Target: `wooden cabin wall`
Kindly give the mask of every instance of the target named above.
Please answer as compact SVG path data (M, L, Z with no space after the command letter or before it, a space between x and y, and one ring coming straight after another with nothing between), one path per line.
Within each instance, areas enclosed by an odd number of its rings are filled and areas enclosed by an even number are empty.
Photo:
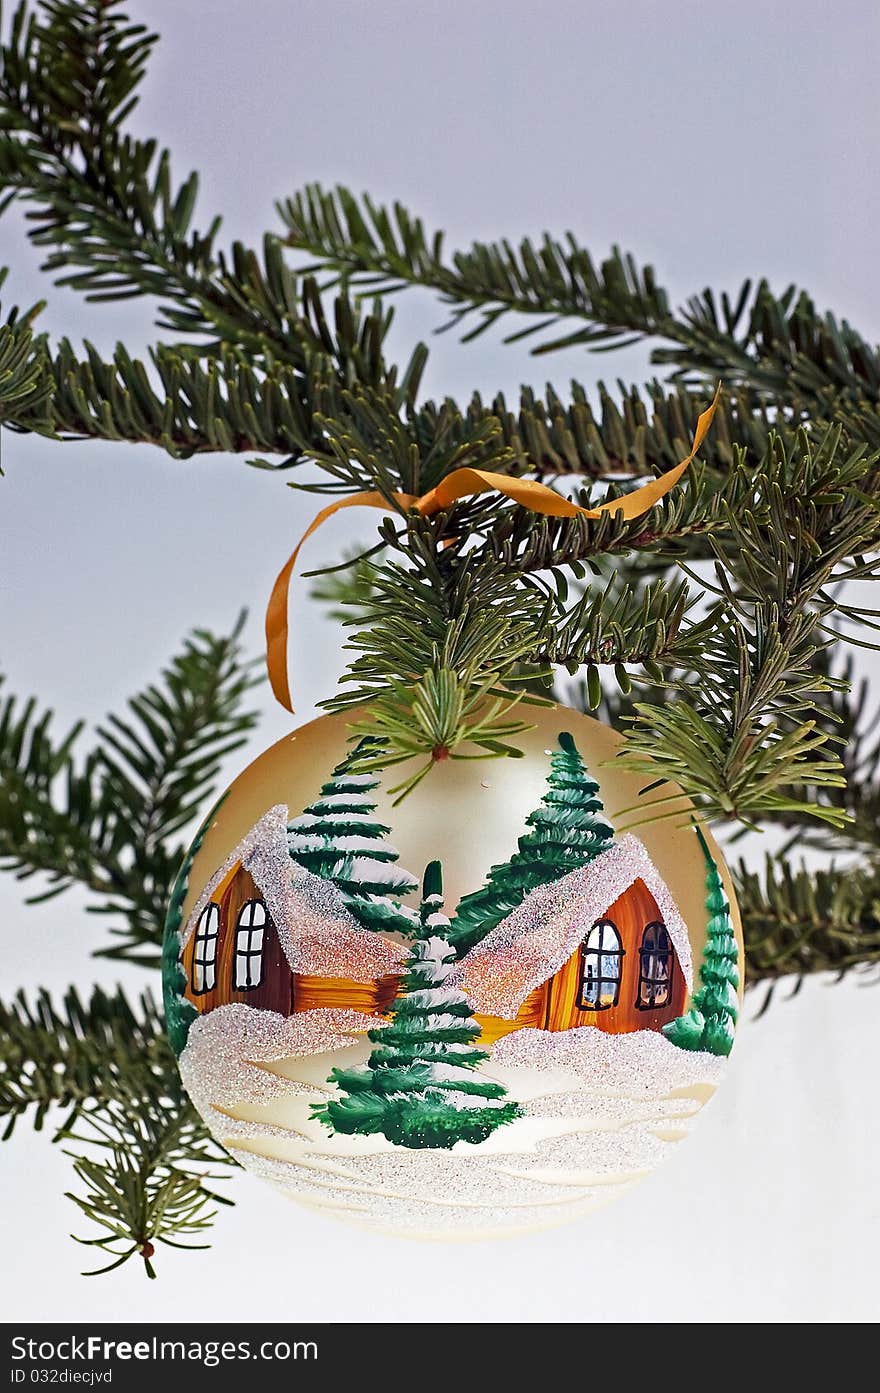
M293 1009L293 987L292 976L273 921L267 910L267 920L264 931L263 966L260 986L245 991L233 989L233 970L238 917L241 909L248 900L256 899L266 903L250 872L238 864L215 891L211 901L220 905L220 935L217 949L215 986L211 991L196 993L193 989L193 962L195 954L196 932L192 934L182 956L187 979L186 996L201 1014L218 1006L237 1002L290 1016Z
M637 880L603 915L614 924L620 935L624 953L617 1005L601 1010L583 1010L578 1005L582 970L580 945L550 981L549 999L544 1029L558 1031L580 1026L591 1026L610 1033L621 1033L642 1030L657 1030L682 1013L686 994L686 985L681 967L673 948L671 963L669 1000L666 1006L652 1009L641 1009L636 1005L639 987L640 949L643 931L648 924L662 921L662 915L654 898L643 881Z
M359 983L348 979L312 976L297 973L293 975L293 1008L295 1012L324 1008L343 1008L380 1016L386 1014L397 996L401 979L399 975L392 974L367 983Z

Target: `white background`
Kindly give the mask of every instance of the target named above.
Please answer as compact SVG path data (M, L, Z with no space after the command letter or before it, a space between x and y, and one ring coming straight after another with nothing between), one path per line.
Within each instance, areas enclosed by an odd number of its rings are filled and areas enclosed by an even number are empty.
M627 4L355 0L189 0L131 0L135 14L164 33L135 123L173 147L178 176L196 165L204 173L200 223L222 210L227 234L254 242L276 221L271 202L311 179L348 182L382 200L400 198L461 245L473 238L573 229L600 256L615 241L651 262L676 296L765 274L778 289L793 279L876 338L880 317L875 261L880 205L877 150L880 13L870 0L812 3L627 0ZM877 989L854 978L840 986L817 981L742 1029L727 1081L690 1141L636 1191L587 1222L521 1239L444 1247L373 1236L295 1208L246 1174L235 1177L236 1208L221 1215L210 1253L190 1255L159 1249L160 1280L148 1284L134 1265L104 1279L78 1277L91 1254L66 1236L85 1229L63 1192L71 1178L64 1155L22 1127L1 1155L4 1318L471 1320L530 1321L845 1321L877 1318ZM314 507L271 476L222 457L175 463L143 447L56 444L7 436L3 439L2 660L13 690L38 693L65 720L99 719L151 677L191 624L229 626L242 603L250 606L249 643L258 652L262 607L275 573ZM105 931L74 893L43 908L23 909L19 886L0 880L4 989L120 980L137 989L144 976L88 959ZM574 352L538 362L489 338L464 348L447 336L432 342L429 392L515 391L521 381L641 377L646 355L638 349L605 361ZM25 304L49 294L45 327L110 349L117 336L142 349L152 338L148 306L91 307L42 280L16 214L0 223L0 262L14 266L6 295ZM339 633L304 601L302 586L294 610L298 715L307 720L342 668ZM429 295L401 299L394 339L400 353L440 321ZM370 530L370 521L338 519L311 548L316 563ZM229 774L289 726L265 694L263 727Z

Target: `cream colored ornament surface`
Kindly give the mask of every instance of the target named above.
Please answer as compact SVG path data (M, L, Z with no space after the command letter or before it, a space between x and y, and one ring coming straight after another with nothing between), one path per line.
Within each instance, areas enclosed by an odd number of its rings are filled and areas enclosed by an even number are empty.
M346 717L324 716L277 742L235 780L199 838L172 906L166 950L166 1005L186 1087L211 1131L243 1163L301 1202L360 1224L417 1235L461 1237L525 1230L576 1218L621 1193L668 1156L719 1083L731 1045L742 973L740 926L728 874L713 839L696 831L683 795L675 817L651 821L644 777L628 775L613 763L619 737L591 718L559 707L535 710L535 728L519 738L524 758L441 762L396 809L381 785L400 782L406 768L376 777L343 771L350 752ZM547 831L556 841L549 857L542 852Z

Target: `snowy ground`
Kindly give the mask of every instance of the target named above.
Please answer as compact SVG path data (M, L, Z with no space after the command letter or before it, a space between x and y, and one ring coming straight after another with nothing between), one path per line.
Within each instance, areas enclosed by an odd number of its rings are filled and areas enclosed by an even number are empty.
M373 1228L421 1236L472 1237L545 1227L588 1212L624 1191L663 1160L674 1144L688 1135L693 1119L718 1084L726 1062L711 1055L683 1052L653 1031L613 1036L588 1028L552 1033L522 1028L498 1042L482 1071L504 1084L526 1115L495 1132L479 1146L461 1142L449 1151L416 1151L394 1146L383 1137L334 1136L310 1117L311 1105L334 1091L326 1081L332 1067L363 1062L371 1047L363 1034L376 1020L348 1010L320 1010L286 1018L237 1004L219 1008L195 1023L180 1063L186 1087L214 1134L247 1168L265 1177L297 1201Z

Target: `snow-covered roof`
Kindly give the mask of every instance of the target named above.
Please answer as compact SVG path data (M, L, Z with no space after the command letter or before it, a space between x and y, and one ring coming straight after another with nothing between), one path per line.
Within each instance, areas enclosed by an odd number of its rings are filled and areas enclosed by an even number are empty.
M529 993L555 974L573 954L590 928L637 879L643 882L656 901L690 990L693 978L692 957L687 927L672 896L640 840L628 833L588 864L547 885L537 887L516 908L464 956L452 979L467 995L477 1012L513 1019Z
M365 983L397 971L407 955L407 947L361 927L349 911L338 888L292 861L287 844L288 808L278 804L262 816L207 883L194 906L181 937L182 946L186 946L205 907L230 871L240 862L250 873L263 895L291 971L314 976L339 977Z

